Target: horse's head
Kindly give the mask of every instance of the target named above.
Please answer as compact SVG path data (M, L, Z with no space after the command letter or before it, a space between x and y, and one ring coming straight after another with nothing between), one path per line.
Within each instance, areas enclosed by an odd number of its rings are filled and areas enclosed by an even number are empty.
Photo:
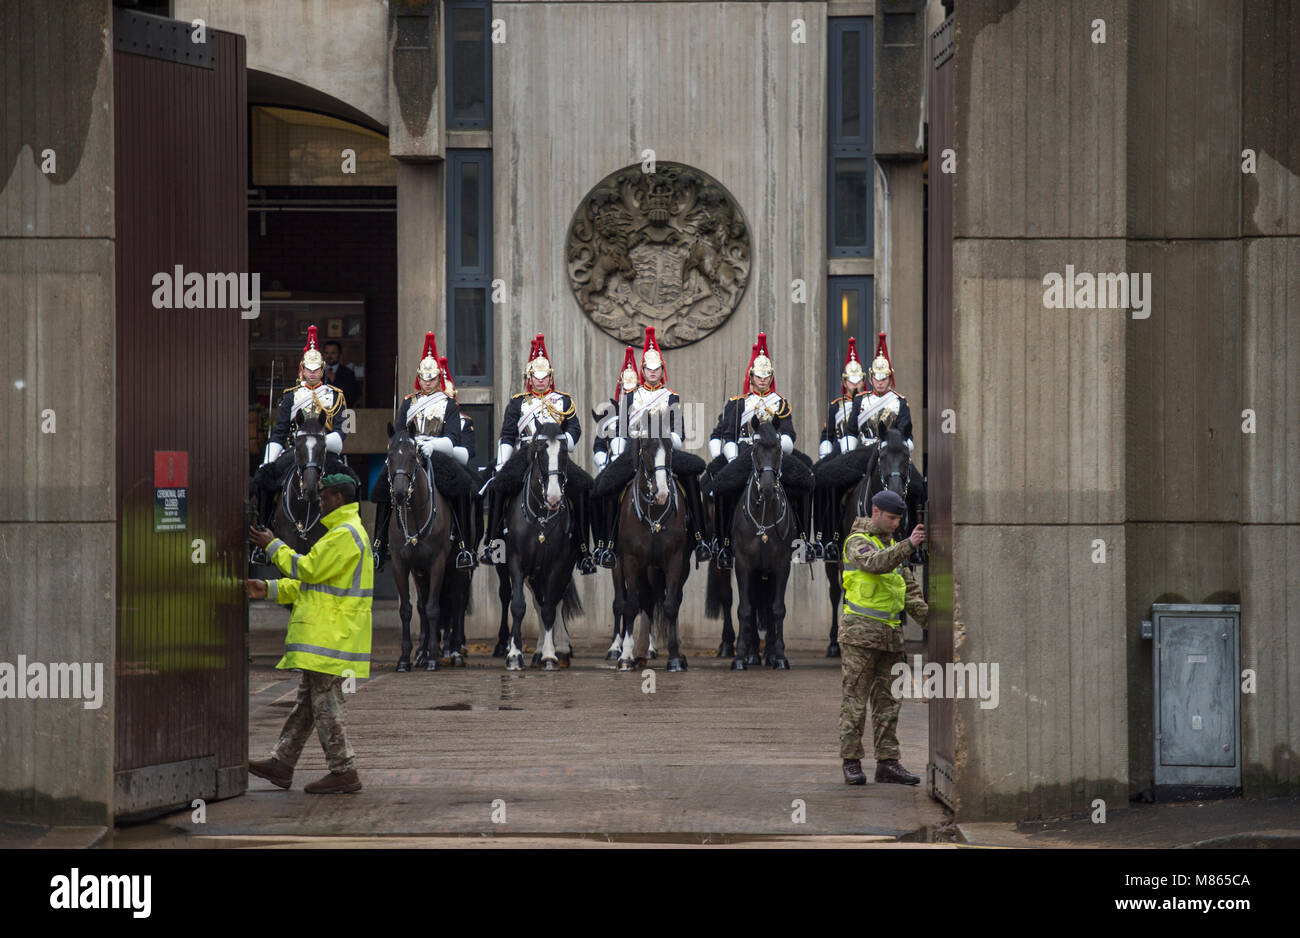
M529 456L532 473L542 487L548 508L552 511L559 507L563 497L563 480L566 463L566 443L562 429L558 424L548 423L542 425L530 443Z
M782 454L779 437L774 424L769 420L761 421L753 439L751 456L755 473L759 482L759 495L763 498L769 497L776 498L780 476Z
M391 499L394 504L409 505L413 481L419 469L419 454L418 445L404 429L390 436L387 457L387 469L389 477Z
M668 501L671 490L670 478L672 445L669 438L641 438L637 442L637 455L638 475L647 495L652 498L657 505L664 505Z
M878 445L877 473L884 486L902 496L906 497L910 472L910 453L901 432L896 428L889 428Z
M326 450L324 421L320 415L314 415L305 419L298 429L293 440L294 459L297 470L299 495L310 501L316 501L319 497L318 483L323 471Z

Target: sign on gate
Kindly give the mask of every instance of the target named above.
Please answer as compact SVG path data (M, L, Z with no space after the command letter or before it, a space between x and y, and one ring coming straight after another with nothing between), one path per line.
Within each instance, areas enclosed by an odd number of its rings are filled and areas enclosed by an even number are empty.
M154 451L154 474L155 501L154 506L154 532L186 531L187 527L188 457L187 451Z

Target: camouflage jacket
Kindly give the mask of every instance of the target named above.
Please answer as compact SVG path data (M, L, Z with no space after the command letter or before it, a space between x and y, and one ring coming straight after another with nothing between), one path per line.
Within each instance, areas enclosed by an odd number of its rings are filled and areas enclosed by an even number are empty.
M902 652L904 646L901 628L892 628L884 622L853 614L846 615L841 612L838 643ZM909 558L914 550L909 540L899 541L882 550L866 540L860 538L853 541L847 551L848 560L855 568L874 574L888 574ZM908 614L922 624L926 621L928 610L922 591L909 568L903 566L900 572L906 584L905 609ZM874 534L887 543L893 539L891 535L873 528L869 518L859 517L850 530L850 535L860 532Z

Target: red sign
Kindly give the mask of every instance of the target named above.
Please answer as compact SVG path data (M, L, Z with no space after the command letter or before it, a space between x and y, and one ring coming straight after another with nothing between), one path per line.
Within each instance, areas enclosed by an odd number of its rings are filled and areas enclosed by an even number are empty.
M184 488L188 486L188 451L155 451L154 470L154 488Z

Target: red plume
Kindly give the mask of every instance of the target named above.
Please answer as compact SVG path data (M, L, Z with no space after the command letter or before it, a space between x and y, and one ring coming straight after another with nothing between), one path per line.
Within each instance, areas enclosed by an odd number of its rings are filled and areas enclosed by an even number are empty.
M444 393L450 394L454 392L454 383L449 372L448 364L446 358L438 358L443 382L443 387Z
M890 387L893 388L895 383L892 371L892 362L889 356L886 343L886 333L881 331L878 335L878 340L875 353L873 354L873 358L883 356L891 364Z
M751 359L746 371L746 376L744 386L744 394L748 395L750 392L750 372L753 366L754 360L761 354L770 358L770 354L767 347L767 334L761 331L758 335L758 340L752 348ZM769 388L769 393L776 391L776 381L774 373Z
M436 360L439 360L436 345L435 334L432 332L426 332L425 340L423 350L420 357L420 361L427 357L432 357ZM414 390L420 391L418 372L414 382ZM439 365L445 372L445 366Z
M660 384L667 387L668 379L666 365L666 361L663 357L662 352L657 342L654 326L647 326L646 329L642 355L642 368L644 371L645 354L652 349L659 353L661 362L661 375Z
M538 332L535 342L535 350L532 358L540 357L545 357L549 360L550 357L546 350L544 335Z
M758 354L759 347L756 343L751 346L751 358L746 370L742 393L747 396L750 392L750 372L752 369L753 363Z
M620 369L612 399L617 400L622 388L622 376L623 372L630 368L638 375L638 384L640 381L640 377L636 364L634 346L628 345L625 349L625 357L623 365Z

